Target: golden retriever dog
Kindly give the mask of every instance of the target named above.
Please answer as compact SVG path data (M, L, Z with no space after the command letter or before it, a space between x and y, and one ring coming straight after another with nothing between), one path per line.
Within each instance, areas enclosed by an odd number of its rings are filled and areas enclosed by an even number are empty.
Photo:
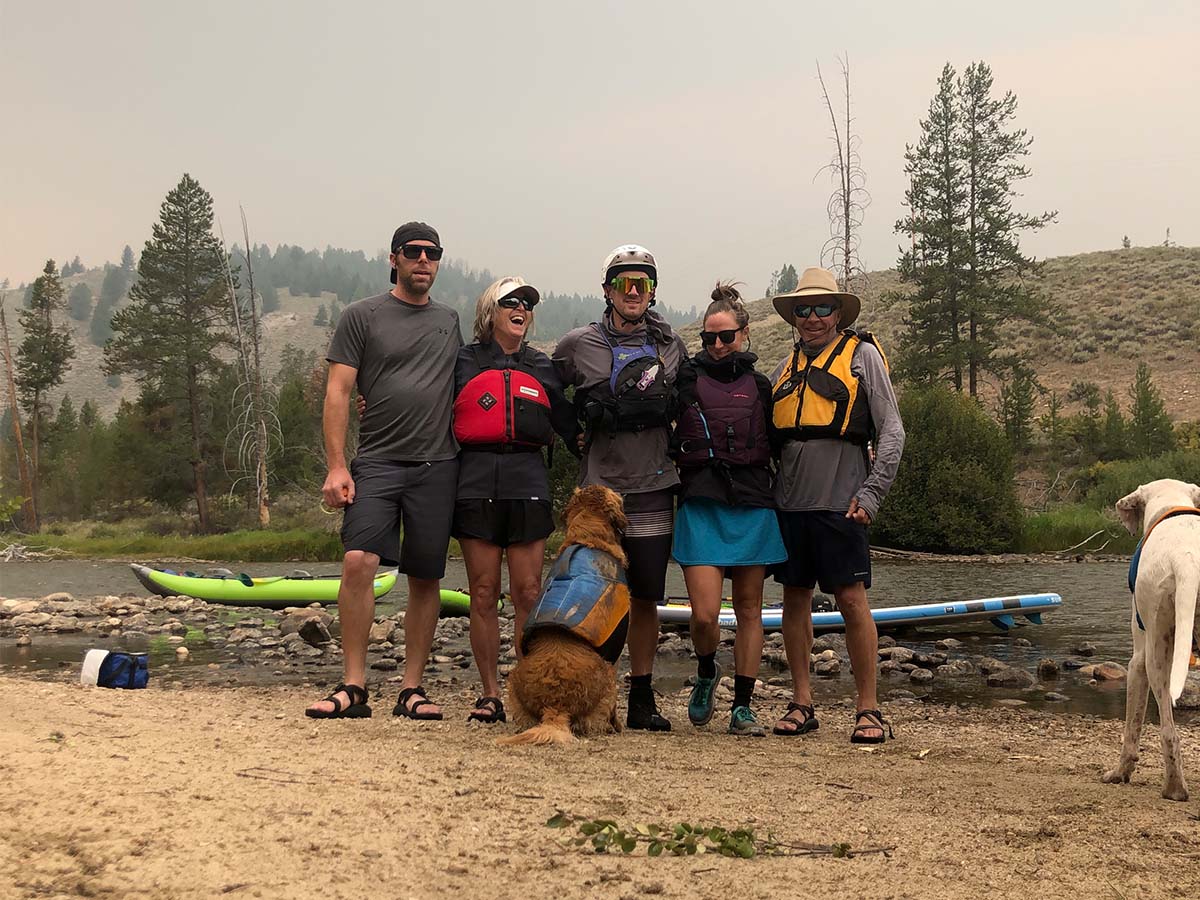
M516 724L527 731L497 739L504 745L570 743L580 736L620 732L615 662L623 644L629 609L629 594L623 578L627 560L621 545L621 534L628 527L620 495L600 485L577 489L565 509L566 534L564 544L556 558L523 637L525 651L508 679L508 704ZM574 585L576 589L564 612L553 603ZM600 553L579 555L578 548L589 548ZM561 617L573 614L570 626Z
M1130 532L1136 534L1140 526L1147 532L1139 548L1131 623L1134 651L1129 665L1124 736L1118 764L1102 776L1105 783L1129 782L1136 763L1149 692L1153 691L1159 714L1165 774L1162 797L1185 802L1188 798L1173 707L1182 693L1190 658L1200 586L1200 491L1200 486L1165 478L1142 486L1116 503L1119 516Z

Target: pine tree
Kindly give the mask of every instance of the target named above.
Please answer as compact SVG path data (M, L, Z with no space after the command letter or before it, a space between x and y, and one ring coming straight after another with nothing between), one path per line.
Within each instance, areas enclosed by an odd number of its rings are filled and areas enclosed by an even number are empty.
M1037 296L1021 279L1034 268L1034 261L1020 252L1019 231L1040 229L1053 220L1055 212L1027 215L1014 210L1015 183L1031 176L1024 161L1032 141L1025 130L1011 128L1018 100L1010 91L999 99L992 98L993 76L986 62L969 64L956 86L962 132L961 151L965 189L964 295L967 324L967 349L968 389L971 396L977 396L981 370L1000 371L1014 364L1012 358L997 358L1001 345L997 332L1002 323L1017 318L1040 323L1047 321Z
M1110 389L1106 394L1105 400L1102 439L1102 458L1109 461L1127 458L1128 452L1127 424L1113 393Z
M1036 381L1031 370L1025 366L1018 366L1013 372L1009 380L1001 386L999 401L999 418L1014 453L1025 453L1032 447L1032 423L1035 398Z
M91 316L93 293L86 283L81 282L73 286L68 296L68 308L71 318L80 321L86 321Z
M187 173L163 201L151 240L147 241L138 264L138 278L129 293L131 303L112 317L113 337L105 346L106 370L111 374L131 373L139 382L143 396L153 395L163 401L184 404L182 412L190 438L189 450L200 529L209 530L204 448L209 411L205 386L220 370L219 348L232 343L229 327L224 253L213 231L212 197Z
M326 307L323 303L319 305L317 312L314 317L313 324L316 326L324 326L328 324L328 312Z
M799 278L795 266L789 263L784 265L779 274L778 289L778 293L786 293L792 291L797 287Z
M40 458L42 437L45 433L46 396L49 391L61 384L75 354L70 332L66 326L56 324L55 317L65 306L62 284L54 260L48 260L42 274L32 285L29 308L21 311L19 317L25 335L17 351L15 378L22 405L29 417L31 442L30 448L34 507L38 506L41 473Z
M1160 393L1152 381L1148 365L1144 362L1139 362L1129 393L1132 401L1128 434L1130 448L1136 456L1151 458L1174 448L1174 428Z
M1131 249L1131 240L1128 235L1125 235L1122 240L1122 249Z
M133 274L135 261L133 252L130 246L126 245L122 253L120 268L131 278Z
M902 254L898 266L902 282L913 286L906 329L899 343L898 366L901 376L922 383L932 382L941 372L947 372L956 391L963 388L964 353L959 340L964 316L961 280L966 189L959 151L960 133L955 92L955 70L948 62L944 67L926 119L920 121L921 136L916 147L906 146L904 171L910 182L905 201L910 214L896 224L896 231L912 235L912 247Z

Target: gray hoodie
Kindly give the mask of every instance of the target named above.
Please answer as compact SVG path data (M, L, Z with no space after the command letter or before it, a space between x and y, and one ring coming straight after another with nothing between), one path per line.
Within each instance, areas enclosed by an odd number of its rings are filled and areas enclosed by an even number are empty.
M580 486L600 484L623 494L643 493L673 488L679 483L677 472L668 455L671 422L664 421L662 428L649 428L640 432L594 433L583 455L580 472ZM608 380L612 371L612 353L609 345L597 331L594 324L570 330L559 342L551 357L564 385L574 385L577 390L590 388ZM668 383L673 385L680 364L687 356L686 346L661 316L650 309L644 323L628 334L612 330L607 313L599 324L614 344L641 346L646 342L647 324L655 335Z
M868 468L862 446L838 439L790 440L783 445L776 484L777 509L795 511L816 510L846 512L854 496L874 521L895 479L906 437L893 388L882 356L875 346L863 340L855 350L851 362L851 373L860 380L860 389L865 389L876 434L874 463ZM791 353L776 368L771 378L772 384L777 384L784 367L790 363Z

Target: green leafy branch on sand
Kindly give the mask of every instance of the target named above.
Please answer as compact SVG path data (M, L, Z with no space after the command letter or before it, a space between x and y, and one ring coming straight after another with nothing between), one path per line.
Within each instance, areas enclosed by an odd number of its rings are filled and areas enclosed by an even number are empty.
M665 853L678 856L714 853L724 856L748 859L757 856L794 856L848 858L861 854L881 853L887 856L894 847L875 847L852 849L848 843L822 844L795 843L779 841L770 833L767 838L759 838L751 828L744 827L730 830L722 827L678 823L673 825L639 824L623 827L613 820L582 817L557 809L555 814L545 823L547 827L561 829L575 825L579 835L568 840L578 847L590 843L596 853L615 851L630 854L641 844L645 844L647 856L656 857Z

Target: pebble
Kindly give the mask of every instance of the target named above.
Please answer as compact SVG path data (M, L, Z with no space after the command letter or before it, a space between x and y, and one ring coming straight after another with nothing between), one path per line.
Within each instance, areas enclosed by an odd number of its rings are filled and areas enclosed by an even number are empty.
M1026 701L1013 698L998 699L994 702L998 705L1010 707L1017 707L1027 705Z
M1055 702L1062 702L1069 701L1070 698L1067 695L1057 692L1050 691L1044 695L1044 700Z
M186 646L180 646L176 648L175 653L176 657L181 660L189 658L190 652Z
M928 669L924 668L914 668L909 674L910 680L917 683L926 683L934 680L934 673Z
M21 647L30 646L32 643L32 638L27 634L21 634L16 641L16 646Z
M1079 656L1083 656L1088 657L1093 656L1096 652L1096 648L1093 643L1084 641L1072 650L1072 652Z
M1037 663L1037 671L1039 679L1048 680L1057 678L1059 674L1059 665L1055 660L1048 658L1044 658Z

